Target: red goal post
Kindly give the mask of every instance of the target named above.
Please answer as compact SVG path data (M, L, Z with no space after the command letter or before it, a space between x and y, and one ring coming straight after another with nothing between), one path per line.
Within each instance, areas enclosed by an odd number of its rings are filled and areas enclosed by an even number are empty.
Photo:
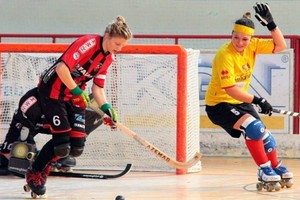
M199 125L200 124L195 123L197 127L193 128L192 132L199 131L193 134L197 137L192 136L189 140L196 140L196 147L188 147L188 135L187 131L190 118L195 117L197 122L199 123L199 115L195 116L189 115L187 110L189 102L188 101L188 91L188 70L192 61L189 61L187 50L179 45L126 45L119 54L131 54L142 55L147 54L152 55L156 54L163 55L175 55L177 60L176 69L177 70L176 75L176 124L176 151L175 149L176 160L180 162L186 162L189 157L193 156L195 152L200 150L199 129ZM14 53L61 53L65 51L69 44L52 44L20 43L0 43L0 51L1 61L0 65L1 79L2 84L2 76L4 68L2 60L2 54L11 52ZM182 169L177 169L176 174L184 174L189 171ZM3 128L2 124L4 120L1 114L1 132L3 132ZM201 167L201 162L199 164L193 171L198 171ZM5 135L5 131L0 138L2 143ZM194 93L198 94L199 90L196 86ZM3 88L2 86L0 99L2 100ZM138 135L140 130L135 129ZM191 108L194 109L199 109L199 103L197 108ZM198 98L200 95L194 95ZM190 150L194 152L186 152ZM2 102L1 105L1 112L2 110ZM198 101L194 99L194 101Z

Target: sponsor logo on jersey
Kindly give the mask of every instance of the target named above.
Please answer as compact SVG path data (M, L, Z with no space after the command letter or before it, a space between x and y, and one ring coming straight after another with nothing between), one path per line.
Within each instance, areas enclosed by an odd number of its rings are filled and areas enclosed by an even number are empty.
M96 118L93 123L95 125L102 121L102 118Z
M79 48L80 53L82 54L89 50L91 48L96 45L96 39L94 38L89 40L81 46Z
M235 81L238 82L246 81L247 80L251 78L251 74L250 73L248 74L243 74L235 77Z
M23 113L26 113L29 108L34 105L37 101L37 99L33 96L29 97L21 106L21 108L20 108Z
M75 128L76 127L83 128L84 130L85 126L85 125L77 123L74 123Z
M75 114L75 117L76 121L83 123L85 123L85 120L84 120L82 115L78 114Z
M86 69L85 69L79 64L78 63L75 67L77 70L79 72L84 76L88 78L93 78L93 76L89 73L88 73ZM76 75L76 73L73 74Z
M79 52L75 52L73 55L74 60L78 60L80 56L80 53Z
M102 63L99 63L94 69L95 72L100 70L102 66Z
M227 79L231 76L229 76L229 72L227 70L223 69L221 72L221 79L224 80L222 79Z
M243 71L247 71L250 67L248 64L247 65L243 65L242 67Z

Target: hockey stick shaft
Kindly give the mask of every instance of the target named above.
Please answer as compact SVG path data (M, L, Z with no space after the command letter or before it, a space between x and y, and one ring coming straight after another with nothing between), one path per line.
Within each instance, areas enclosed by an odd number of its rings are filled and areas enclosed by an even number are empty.
M85 173L67 172L50 172L50 175L53 176L71 177L76 178L81 178L98 179L107 179L118 178L123 176L127 174L130 170L132 166L132 164L127 164L125 169L124 170L117 174L89 174Z
M295 112L291 111L282 110L278 109L273 109L274 114L275 113L284 114L282 115L287 115L295 117L300 117L300 113Z
M164 161L171 166L176 168L179 169L187 169L193 166L199 162L202 156L200 152L196 152L194 156L189 161L185 162L180 162L172 158L153 145L151 143L140 137L134 132L119 122L115 122L116 126L120 129L130 137L132 138L156 155L158 157ZM91 104L90 103L90 108L94 109L93 110L101 115L103 114L101 110L98 109L95 105Z

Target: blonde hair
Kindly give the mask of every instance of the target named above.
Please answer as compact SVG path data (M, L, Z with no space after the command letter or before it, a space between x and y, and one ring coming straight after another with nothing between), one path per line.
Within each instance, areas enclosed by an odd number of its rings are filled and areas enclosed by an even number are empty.
M114 37L119 37L123 38L127 40L131 39L133 37L132 33L129 28L125 22L125 18L123 16L119 16L115 19L117 20L113 22L108 25L105 30L105 33L108 33L109 36Z

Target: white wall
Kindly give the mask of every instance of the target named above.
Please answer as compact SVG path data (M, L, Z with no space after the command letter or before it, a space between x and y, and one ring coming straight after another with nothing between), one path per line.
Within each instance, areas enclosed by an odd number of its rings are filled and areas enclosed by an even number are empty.
M107 23L115 19L116 15L123 15L135 34L141 34L230 34L233 22L248 10L254 13L252 6L257 1L249 0L112 0L30 0L0 0L0 33L64 33L68 34L87 33L102 33ZM300 26L296 23L299 18L299 12L300 0L267 0L270 6L276 23L279 25L285 34L300 34ZM256 34L268 34L268 31L259 24L253 16L257 26Z

